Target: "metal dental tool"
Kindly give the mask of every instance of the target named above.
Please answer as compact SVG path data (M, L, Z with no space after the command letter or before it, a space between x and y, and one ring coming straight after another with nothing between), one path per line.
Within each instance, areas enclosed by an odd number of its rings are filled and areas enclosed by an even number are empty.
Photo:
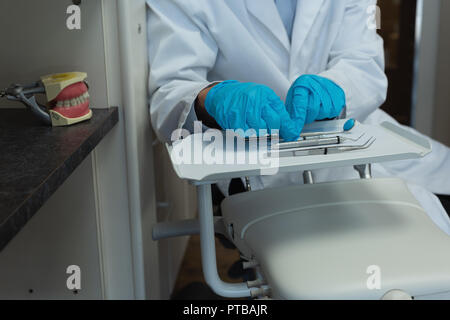
M366 134L362 133L359 137L355 138L348 137L342 136L324 135L316 136L304 137L300 140L292 142L283 142L272 145L271 148L273 150L281 150L297 148L310 147L324 146L333 145L339 145L347 141L358 141Z
M342 120L320 121L309 124L304 127L302 132L301 137L307 137L325 135L336 135L350 132L356 125L356 121L353 119L346 120Z
M36 99L35 94L45 94L45 88L41 81L37 81L28 85L24 85L14 84L9 87L0 93L0 98L6 97L8 100L15 101L19 101L26 105L34 115L38 117L41 121L47 125L51 125L51 119L46 107L38 103Z
M336 120L320 121L305 125L303 129L301 134L300 139L304 139L311 138L336 136L341 134L348 133L356 126L356 120L352 119L348 119L346 120ZM284 140L279 138L278 134L274 134L272 135L268 134L262 137L256 136L245 137L245 141L251 141L258 140L262 138L267 138L269 141L275 137L282 143L284 143Z
M268 156L274 156L287 157L298 156L319 155L323 155L340 153L359 150L363 150L367 149L372 146L376 139L375 137L370 137L365 143L358 145L347 145L343 146L338 144L334 145L322 146L302 147L285 149L271 149Z

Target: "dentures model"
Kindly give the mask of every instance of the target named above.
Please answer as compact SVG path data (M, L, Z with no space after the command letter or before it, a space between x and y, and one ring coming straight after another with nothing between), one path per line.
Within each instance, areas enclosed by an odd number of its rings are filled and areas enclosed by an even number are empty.
M89 107L90 103L89 98L88 87L85 81L87 74L80 72L70 72L72 73L55 74L41 77L41 80L45 88L51 120L53 126L66 126L90 119L92 116L92 112Z

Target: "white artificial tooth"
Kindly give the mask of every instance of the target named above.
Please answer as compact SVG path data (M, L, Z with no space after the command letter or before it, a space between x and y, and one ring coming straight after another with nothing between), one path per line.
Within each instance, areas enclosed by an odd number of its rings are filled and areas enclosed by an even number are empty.
M79 104L78 103L76 99L77 98L73 98L72 100L71 98L71 106L75 106Z
M89 92L85 92L84 95L83 95L86 99L90 97Z
M70 100L65 100L63 104L65 108L66 107L70 107Z
M82 96L81 96L78 98L80 103L81 104L85 103L85 98Z
M57 101L56 107L62 107L63 105L63 101Z

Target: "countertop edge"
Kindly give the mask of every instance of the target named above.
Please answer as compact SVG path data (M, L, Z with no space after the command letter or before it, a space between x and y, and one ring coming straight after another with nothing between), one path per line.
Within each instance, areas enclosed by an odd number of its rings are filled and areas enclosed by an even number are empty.
M55 169L49 177L43 181L35 190L16 210L12 212L9 218L0 227L0 251L13 239L15 235L19 233L26 224L44 204L56 191L97 146L119 121L119 116L118 107L111 107L107 109L113 109L111 115L104 119L99 127L81 144L79 148L66 159L64 161L61 166Z

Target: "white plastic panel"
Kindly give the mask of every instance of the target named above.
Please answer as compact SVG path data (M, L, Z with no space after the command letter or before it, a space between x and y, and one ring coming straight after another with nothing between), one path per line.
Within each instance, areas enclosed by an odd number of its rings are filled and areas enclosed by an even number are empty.
M103 294L96 297L108 299L131 299L135 297L133 278L134 270L142 265L133 265L131 248L130 222L128 196L128 184L125 144L125 130L123 112L119 49L117 8L116 1L106 0L82 1L80 6L81 10L81 30L67 30L66 19L70 16L65 12L72 1L50 0L31 1L25 0L1 0L0 5L2 16L0 23L0 31L9 33L0 51L0 87L2 88L12 83L25 83L35 81L44 74L72 71L87 71L90 86L91 106L95 108L119 107L119 122L97 147L89 158L90 166L85 165L72 174L84 177L78 180L77 188L83 191L86 185L94 183L93 200L87 199L82 202L84 212L79 218L85 218L89 225L97 228L99 236L94 238L87 234L91 229L78 229L78 237L93 240L84 248L96 248L100 256L95 256L92 262L97 264L101 271L95 281L102 281ZM70 202L72 196L67 188L62 188L54 195L59 203ZM35 215L34 220L40 220L41 216L57 214L55 207L46 205ZM0 107L23 106L1 98ZM37 264L45 264L36 253ZM37 237L43 230L34 227ZM154 249L151 254L155 259L158 253ZM27 249L28 242L20 244ZM146 155L144 161L150 163ZM59 273L54 280L59 281ZM145 47L145 38L141 42ZM19 238L26 242L28 238ZM53 254L65 254L57 251ZM61 224L61 229L67 225Z
M347 181L290 187L239 194L225 199L221 207L227 225L233 224L235 245L248 257L253 257L259 262L275 298L290 299L380 299L387 291L399 289L424 299L450 290L450 254L450 238L434 225L409 191L405 183L396 179L377 179ZM371 275L367 271L371 267L379 268L380 289L368 287L367 283Z

